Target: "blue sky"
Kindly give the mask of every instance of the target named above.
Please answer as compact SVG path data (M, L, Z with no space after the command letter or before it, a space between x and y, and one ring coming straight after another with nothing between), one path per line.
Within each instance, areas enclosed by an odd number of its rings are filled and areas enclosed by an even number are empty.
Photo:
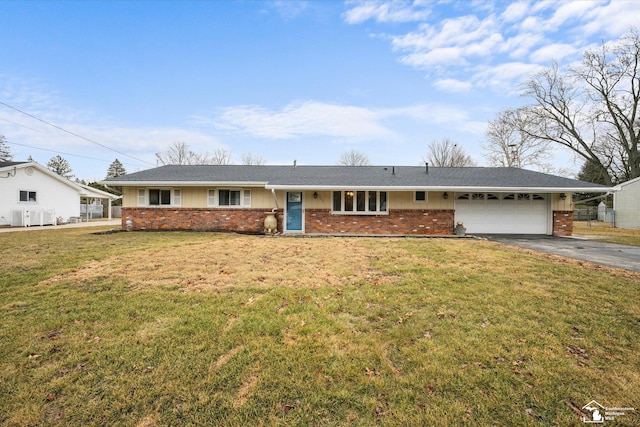
M0 101L97 143L73 136L0 103L0 131L7 139L16 161L31 157L43 164L58 153L69 161L77 178L102 180L110 163L117 157L129 172L154 167L155 153L165 151L170 143L184 140L195 152L212 152L218 147L231 151L236 164L247 151L262 157L270 164L334 164L342 153L353 148L367 154L372 164L418 165L431 141L452 138L481 165L486 165L482 148L486 124L499 110L528 102L517 93L522 79L554 60L564 67L579 60L584 49L617 39L640 21L640 1L517 2L513 1L272 1L114 2L0 1ZM569 153L555 152L556 166L578 171L579 167Z

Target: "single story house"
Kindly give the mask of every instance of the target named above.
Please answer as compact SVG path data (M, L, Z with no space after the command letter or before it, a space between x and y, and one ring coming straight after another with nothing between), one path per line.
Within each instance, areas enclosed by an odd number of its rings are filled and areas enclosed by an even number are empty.
M512 234L571 235L573 226L572 192L604 193L612 190L604 186L517 168L470 167L347 166L202 165L168 165L105 180L102 184L123 187L122 227L134 230L221 230L254 233L263 233L266 213L275 212L278 232L296 234L452 235L458 222L463 223L467 233L505 233Z
M615 226L621 228L627 228L640 229L640 177L639 177L618 185L615 189L613 206L615 215Z
M68 222L72 219L80 218L81 199L107 199L110 207L111 201L120 197L103 191L71 181L34 162L0 162L0 225L21 226L48 225L56 225L61 218L63 222Z

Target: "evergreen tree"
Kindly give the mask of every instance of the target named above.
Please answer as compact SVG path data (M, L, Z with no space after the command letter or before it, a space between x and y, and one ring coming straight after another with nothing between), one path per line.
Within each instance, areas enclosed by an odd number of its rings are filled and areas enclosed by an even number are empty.
M13 158L10 148L6 142L6 138L2 135L0 135L0 162L7 162L12 160Z
M59 155L54 156L56 157L51 158L47 164L47 167L54 172L68 179L75 177L72 173L72 169L68 161Z
M106 179L118 177L125 175L127 173L124 167L121 162L117 159L116 159L112 162L107 171Z

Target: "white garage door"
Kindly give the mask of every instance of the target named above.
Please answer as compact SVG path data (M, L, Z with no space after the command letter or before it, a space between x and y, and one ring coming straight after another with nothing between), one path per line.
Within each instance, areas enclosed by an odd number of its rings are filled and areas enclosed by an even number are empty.
M548 234L550 217L549 210L548 195L544 194L514 193L457 193L455 203L455 212L456 222L463 222L467 233L516 234Z

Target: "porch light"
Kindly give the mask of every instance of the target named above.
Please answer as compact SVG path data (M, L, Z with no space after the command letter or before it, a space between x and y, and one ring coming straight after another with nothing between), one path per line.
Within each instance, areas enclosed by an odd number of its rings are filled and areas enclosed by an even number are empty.
M313 198L316 199L318 198L318 193L316 192L313 193Z
M560 195L560 199L564 201L565 199L566 201L566 195L565 193L561 193Z
M444 200L448 199L449 195L448 196L448 192L444 192L443 195L443 199L446 199Z

